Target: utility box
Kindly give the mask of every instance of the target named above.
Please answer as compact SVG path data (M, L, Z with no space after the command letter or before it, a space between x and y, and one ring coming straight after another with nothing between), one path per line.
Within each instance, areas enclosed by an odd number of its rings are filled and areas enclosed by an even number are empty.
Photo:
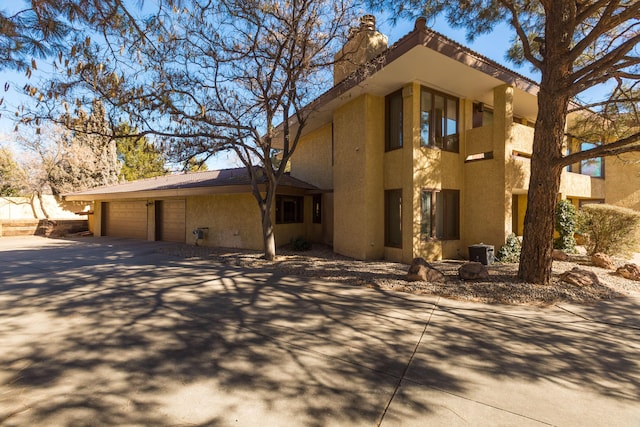
M493 263L495 258L494 253L494 246L490 245L481 244L472 245L468 247L469 253L469 260L472 261L479 262L485 265L489 265Z

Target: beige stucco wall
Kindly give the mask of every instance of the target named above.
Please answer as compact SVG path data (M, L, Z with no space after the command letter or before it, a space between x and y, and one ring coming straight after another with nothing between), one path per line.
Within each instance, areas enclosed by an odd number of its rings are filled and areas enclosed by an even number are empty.
M465 149L465 158L470 155L484 153L493 151L493 126L484 126L482 127L474 128L466 130L466 132L462 131L465 135L466 140Z
M513 147L520 144L517 140L517 126L513 126L513 88L504 84L494 89L494 115L491 132L486 131L470 132L466 135L470 144L474 144L470 139L476 136L485 138L491 133L492 143L493 159L470 162L465 164L464 189L464 200L462 204L464 227L465 231L461 249L466 254L468 245L482 243L494 245L496 250L503 245L512 228L512 200L513 190L521 185L521 168L511 157ZM486 147L486 141L482 141L483 146Z
M197 241L199 245L215 247L243 248L257 250L263 250L263 246L260 214L256 200L250 192L240 194L220 194L204 196L188 196L179 198L185 200L185 243L194 244L193 230L197 228L207 228L205 239ZM304 205L304 223L288 224L273 224L276 238L276 248L289 244L292 238L303 237L311 241L322 241L322 229L320 224L312 224L312 196L305 196ZM155 200L167 200L167 198L160 199L151 198L144 199L147 203L147 240L155 240ZM95 204L94 214L95 220L93 232L97 236L101 235L102 201L98 200ZM275 223L275 208L271 214ZM291 194L300 194L295 191Z
M301 180L312 184L321 189L329 189L333 188L332 157L332 124L328 123L304 136L300 141L292 157L291 164L291 175Z
M605 159L606 193L605 202L611 204L633 209L640 211L640 153L628 153L617 157L608 157Z
M384 256L384 206L383 171L384 137L384 98L366 94L349 102L336 110L333 118L334 130L334 252L360 259L378 259Z
M186 198L186 209L187 213L186 224L187 233L191 233L193 229L208 227L207 237L200 244L208 246L252 249L259 250L263 249L261 234L261 227L260 214L256 200L251 194L232 194L227 195L195 196ZM187 242L192 243L194 238L190 237Z
M565 171L562 172L561 178L560 193L562 197L566 197L586 199L605 199L605 179L599 178L593 178L589 176Z
M511 151L516 151L521 153L532 154L533 149L534 128L517 123L513 123L511 130L512 134L511 143L510 147Z

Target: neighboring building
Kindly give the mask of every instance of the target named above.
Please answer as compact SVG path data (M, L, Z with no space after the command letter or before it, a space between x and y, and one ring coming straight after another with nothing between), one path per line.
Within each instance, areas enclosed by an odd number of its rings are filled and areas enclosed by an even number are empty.
M388 49L386 37L375 30L375 19L367 15L342 50L346 59L335 65L334 86L308 106L314 110L291 162L290 176L285 176L274 211L277 246L299 236L333 245L334 252L360 259L385 259L407 263L418 256L428 259L465 258L469 244L485 243L500 248L510 233L522 234L536 112L538 84L425 27L425 19L417 19L414 30ZM70 200L95 200L96 235L118 235L156 240L188 241L193 228L208 227L208 236L202 244L262 249L258 207L248 187L246 172L231 170L156 178L69 195ZM576 203L605 200L605 184L601 160L595 164L574 165L563 172L560 198L569 198ZM176 227L171 233L162 228L175 217ZM224 184L224 174L234 174L235 182ZM568 151L581 145L571 142Z

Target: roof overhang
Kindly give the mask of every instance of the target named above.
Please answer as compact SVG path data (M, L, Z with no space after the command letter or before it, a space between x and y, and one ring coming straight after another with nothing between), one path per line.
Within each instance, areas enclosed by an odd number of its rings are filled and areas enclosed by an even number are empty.
M305 133L332 121L333 111L341 105L366 93L383 97L410 82L418 82L428 87L462 98L493 105L493 88L506 84L514 87L514 114L535 122L537 114L537 95L540 88L536 82L509 69L426 27L423 20L417 19L415 29L387 50L320 96L306 107L309 114L306 125Z

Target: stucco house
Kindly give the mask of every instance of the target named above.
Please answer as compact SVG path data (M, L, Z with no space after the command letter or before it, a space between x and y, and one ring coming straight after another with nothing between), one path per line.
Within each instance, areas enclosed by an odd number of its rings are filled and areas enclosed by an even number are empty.
M297 236L332 245L335 252L359 259L383 259L406 262L418 256L428 259L465 258L469 244L483 243L501 247L510 233L522 234L534 128L537 112L537 83L426 27L424 18L416 20L414 29L389 48L386 37L375 29L375 18L366 16L347 42L334 69L334 86L307 106L313 110L283 183L274 209L277 246ZM249 191L247 174L240 169L161 177L68 195L70 200L94 200L95 234L189 242L193 228L209 228L201 244L262 249L258 206ZM600 159L571 167L563 172L560 198L569 198L576 204L606 200L604 165ZM581 142L568 140L567 150L581 149Z

